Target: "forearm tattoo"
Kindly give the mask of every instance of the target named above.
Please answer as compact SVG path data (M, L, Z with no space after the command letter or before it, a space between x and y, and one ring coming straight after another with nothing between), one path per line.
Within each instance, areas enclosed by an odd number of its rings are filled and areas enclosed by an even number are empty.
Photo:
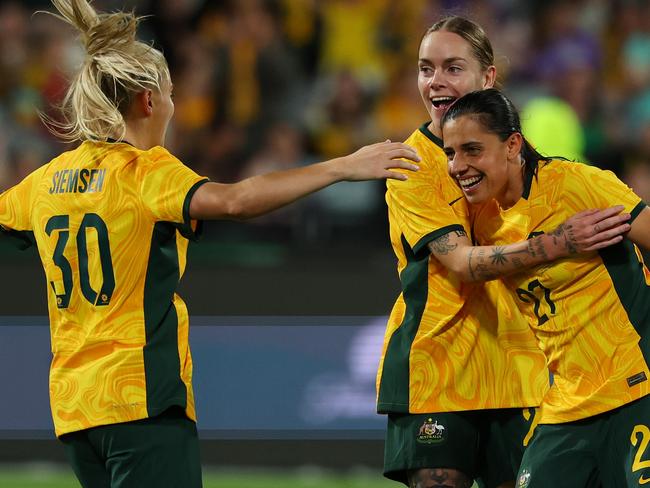
M572 225L563 223L558 226L550 235L553 237L554 243L559 242L556 240L563 238L564 240L564 245L570 255L574 255L578 253L578 251L575 240L574 230Z
M531 254L530 245L528 249L508 252L504 246L495 246L491 248L471 248L468 255L468 267L472 280L477 281L488 281L499 277L506 271L510 271L524 266L521 258L516 255L523 254ZM490 249L490 253L485 249Z
M408 484L409 488L470 488L473 482L468 476L458 470L450 469L420 469L409 472L408 477Z
M430 244L430 248L434 254L445 255L454 250L459 246L455 243L450 243L450 236L452 233L459 237L464 237L468 235L462 230L456 230L445 234L432 241Z
M542 257L544 261L548 261L548 257L546 247L545 249L544 243L541 236L539 236L528 240L527 248L527 252L530 256L534 257L538 257L538 256Z

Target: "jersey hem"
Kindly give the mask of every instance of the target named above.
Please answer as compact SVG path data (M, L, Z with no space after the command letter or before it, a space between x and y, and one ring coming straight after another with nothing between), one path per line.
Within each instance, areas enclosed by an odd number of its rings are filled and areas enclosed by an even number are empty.
M147 412L141 415L136 415L135 417L122 420L112 421L101 421L85 427L66 429L61 430L55 427L55 434L57 438L59 438L64 435L91 429L93 428L139 421L142 420L155 417L161 414L166 410L172 407L181 407L184 411L188 419L196 423L196 415L192 416L188 414L187 406L181 397L176 397L168 400L169 403L165 403L164 406L153 409L151 413Z
M531 401L530 403L525 403L514 405L485 405L472 408L468 408L462 409L458 408L450 409L424 409L416 411L409 410L408 405L391 403L377 403L377 413L382 415L399 414L407 414L416 415L442 413L471 412L475 411L496 410L501 410L535 408L539 407L539 402L535 402Z

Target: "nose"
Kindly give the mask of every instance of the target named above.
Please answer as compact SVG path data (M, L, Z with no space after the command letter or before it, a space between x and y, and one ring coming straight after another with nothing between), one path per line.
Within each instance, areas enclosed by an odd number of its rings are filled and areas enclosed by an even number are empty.
M437 89L444 85L444 77L440 69L435 69L429 80L429 87L433 89Z
M453 157L448 157L448 171L451 176L455 178L455 177L463 175L467 171L468 167L463 158L456 153Z

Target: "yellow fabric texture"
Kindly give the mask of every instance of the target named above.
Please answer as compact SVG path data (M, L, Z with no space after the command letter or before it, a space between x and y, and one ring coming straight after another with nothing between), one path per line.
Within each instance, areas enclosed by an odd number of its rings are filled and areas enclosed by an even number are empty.
M503 279L537 338L539 346L545 353L554 382L541 404L540 423L560 423L578 420L611 410L648 394L650 372L639 344L640 338L612 281L617 271L608 268L602 254L596 251L515 273ZM522 198L511 208L502 211L495 202L472 208L475 238L482 245L493 244L500 245L523 239L535 233L550 233L571 216L580 211L622 204L628 213L643 204L639 197L612 173L580 163L554 160L542 165L532 181L528 198ZM615 248L616 261L624 262L625 252L636 269L638 287L631 292L638 295L631 300L647 300L647 272L637 248L628 242L628 250ZM623 281L632 281L632 273L622 277Z
M544 359L516 306L500 282L495 281L484 284L464 284L435 258L429 256L427 243L441 235L459 230L470 234L467 205L460 190L448 175L446 157L435 138L422 129L413 133L406 142L417 150L422 159L419 173L410 173L407 181L390 180L387 184L386 200L388 205L391 240L402 285L402 292L394 305L388 322L377 380L379 412L423 413L534 406L538 405L548 385L548 374L544 365ZM405 346L396 346L406 328L412 328L412 341L407 340ZM415 266L427 266L418 279L413 279L413 259L420 261ZM422 310L421 316L417 315L418 299ZM408 382L407 392L402 382ZM421 294L419 299L409 298Z
M189 191L204 180L161 147L141 151L125 143L103 143L86 141L74 150L62 154L30 175L19 184L0 195L0 223L5 230L33 234L46 275L53 358L50 373L50 394L52 414L57 435L96 426L143 419L175 404L184 407L189 417L195 419L192 385L192 362L188 344L188 315L184 302L173 292L184 270L188 237L194 238L193 225L184 209ZM155 279L160 269L171 271L169 276ZM169 364L170 370L150 369ZM146 375L147 361L153 361Z

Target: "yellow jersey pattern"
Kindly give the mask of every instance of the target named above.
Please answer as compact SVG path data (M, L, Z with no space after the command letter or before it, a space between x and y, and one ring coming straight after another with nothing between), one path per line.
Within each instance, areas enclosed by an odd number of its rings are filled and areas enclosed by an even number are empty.
M470 236L467 204L460 191L447 172L447 159L441 148L443 143L424 126L410 136L406 143L416 148L422 159L419 172L410 174L407 181L388 180L386 198L388 205L391 243L397 258L402 291L395 304L389 317L377 379L379 413L423 413L534 406L538 405L549 383L543 357L516 306L499 281L483 284L464 284L429 253L428 242L451 232L463 231Z
M188 344L188 315L185 304L174 292L184 271L188 240L196 237L196 224L189 219L189 202L195 190L207 180L199 176L160 146L143 152L125 143L99 143L86 141L75 150L64 153L34 172L19 184L0 195L0 223L3 233L36 243L46 276L53 357L50 372L50 400L57 436L91 427L141 419L159 414L174 404L184 408L189 418L196 420L192 388L192 361Z
M650 294L648 274L637 248L628 240L609 248L522 271L503 279L528 322L546 356L549 369L553 375L553 384L542 402L540 416L540 423L560 423L578 420L611 410L648 394L650 390L647 359L649 354ZM527 178L524 195L513 207L503 210L493 201L472 210L474 236L480 244L505 244L552 231L574 213L591 208L603 208L621 204L635 217L646 205L611 172L579 163L554 160L539 167L538 176Z

